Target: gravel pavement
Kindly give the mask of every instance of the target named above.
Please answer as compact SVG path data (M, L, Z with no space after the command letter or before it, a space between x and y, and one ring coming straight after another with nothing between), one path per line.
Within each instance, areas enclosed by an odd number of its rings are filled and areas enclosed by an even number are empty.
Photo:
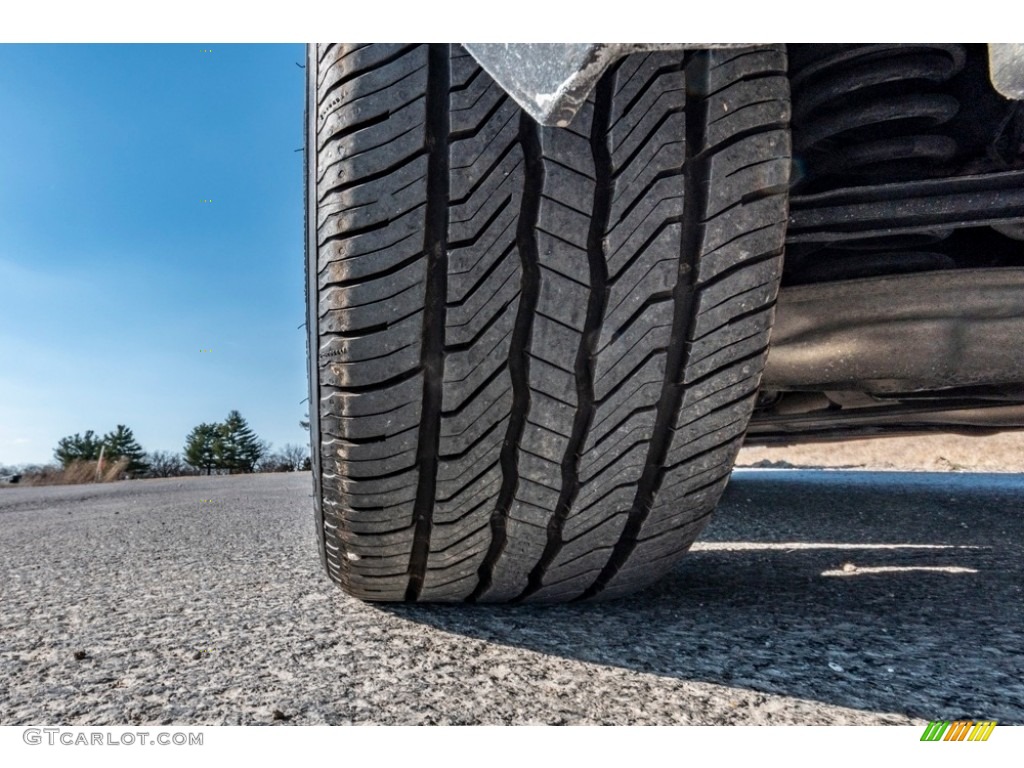
M0 724L287 724L342 723L877 724L965 718L1024 724L1024 534L1024 475L781 471L737 471L716 518L675 573L643 594L615 602L542 607L368 605L347 597L326 579L315 551L309 473L135 481L102 486L0 489Z

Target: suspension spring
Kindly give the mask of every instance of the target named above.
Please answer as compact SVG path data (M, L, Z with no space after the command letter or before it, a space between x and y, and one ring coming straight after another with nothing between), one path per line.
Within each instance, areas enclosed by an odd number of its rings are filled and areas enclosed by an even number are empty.
M921 177L936 172L957 154L957 140L941 130L960 110L960 101L942 87L963 69L966 57L963 46L939 44L807 46L795 52L792 70L794 150L803 184L820 188L824 185Z
M837 187L921 178L941 174L958 153L958 142L945 127L960 111L960 102L945 85L965 67L966 53L963 46L941 44L815 45L791 47L791 81L793 97L794 189L800 193L822 191ZM947 230L908 237L854 240L809 249L790 249L788 270L798 274L794 282L846 279L888 273L921 271L948 268L953 262L930 248L950 235Z

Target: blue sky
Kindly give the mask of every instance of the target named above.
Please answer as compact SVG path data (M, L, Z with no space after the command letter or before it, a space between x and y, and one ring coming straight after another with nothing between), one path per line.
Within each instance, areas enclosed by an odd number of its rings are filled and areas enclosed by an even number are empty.
M219 421L237 408L260 436L277 446L308 441L297 421L307 412L304 321L302 152L304 87L303 45L183 45L0 45L0 464L48 462L59 437L89 429L102 433L123 422L133 429L143 448L181 451L187 432L200 421Z

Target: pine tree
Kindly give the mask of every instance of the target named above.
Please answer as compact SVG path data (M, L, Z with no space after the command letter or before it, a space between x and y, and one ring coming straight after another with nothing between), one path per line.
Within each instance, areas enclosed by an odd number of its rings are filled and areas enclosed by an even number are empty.
M238 448L228 431L228 426L224 422L215 424L217 430L214 442L214 448L215 466L219 469L225 469L232 473L238 472Z
M237 410L232 410L219 428L219 433L216 445L217 465L232 472L253 472L256 464L266 451L265 447Z
M102 439L105 446L105 457L110 459L125 458L129 461L126 471L131 477L144 473L148 468L148 464L145 459L145 452L136 440L130 428L119 424L116 429L106 434Z
M73 462L78 460L89 461L94 461L98 459L103 441L98 438L92 430L87 430L84 436L76 433L72 436L65 437L60 440L54 452L56 458L65 469Z
M189 465L205 471L208 476L213 468L219 465L216 447L222 425L206 423L200 423L187 436L184 451L184 459Z

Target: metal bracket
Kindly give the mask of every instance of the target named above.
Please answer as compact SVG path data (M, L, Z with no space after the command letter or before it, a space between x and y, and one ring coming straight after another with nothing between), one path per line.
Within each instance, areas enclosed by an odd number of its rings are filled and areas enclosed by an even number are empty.
M791 200L787 244L819 242L829 243L844 240L1024 221L1024 171L1019 170L949 178L890 183L838 189L811 195L793 196Z
M1017 100L1024 100L1024 44L1018 43L1006 43L1002 44L989 44L989 60L990 78L995 90L1008 99Z

